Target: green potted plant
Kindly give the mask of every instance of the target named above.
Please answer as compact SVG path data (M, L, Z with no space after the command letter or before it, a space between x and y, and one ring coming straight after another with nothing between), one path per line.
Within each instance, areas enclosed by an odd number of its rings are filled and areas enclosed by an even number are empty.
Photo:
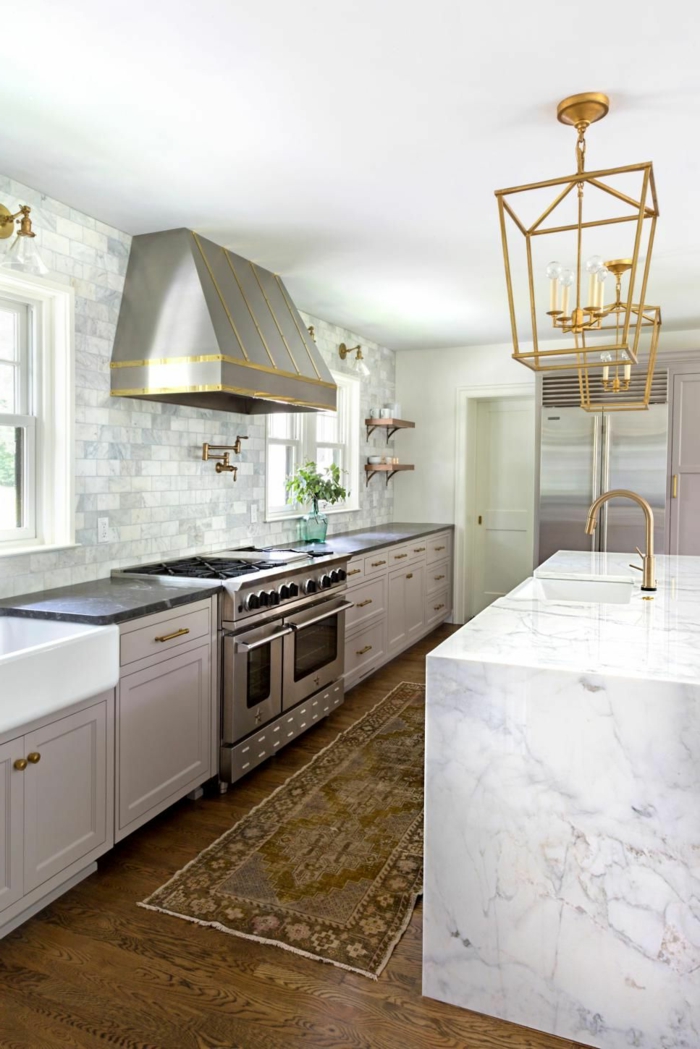
M303 516L300 520L300 539L305 542L320 543L325 542L328 524L327 516L319 511L319 503L333 504L347 497L347 491L340 483L340 468L334 463L321 472L317 471L316 462L308 460L297 468L293 476L287 478L286 485L288 501L303 505L312 504L312 512Z

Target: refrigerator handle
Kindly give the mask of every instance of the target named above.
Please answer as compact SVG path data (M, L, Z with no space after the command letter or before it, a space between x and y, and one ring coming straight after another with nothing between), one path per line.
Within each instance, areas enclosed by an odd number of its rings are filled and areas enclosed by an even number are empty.
M601 440L602 417L596 414L592 416L593 426L592 453L591 480L591 502L595 501L601 493L600 484ZM599 525L590 538L591 550L595 551L599 545L598 532L602 522L599 520Z
M612 419L602 411L601 416L602 438L601 469L601 494L610 490L610 448L612 433ZM601 508L600 518L598 547L599 551L607 551L608 505L607 501Z

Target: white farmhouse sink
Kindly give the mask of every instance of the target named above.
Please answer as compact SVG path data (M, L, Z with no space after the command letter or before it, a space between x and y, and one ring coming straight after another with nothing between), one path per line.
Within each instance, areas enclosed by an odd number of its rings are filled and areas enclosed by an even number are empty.
M0 733L23 725L28 722L115 687L119 674L119 631L116 625L94 626L78 623L0 615Z
M557 578L535 577L527 580L507 596L511 599L549 601L560 602L629 604L634 590L634 581L613 580L605 578L590 579L582 578Z

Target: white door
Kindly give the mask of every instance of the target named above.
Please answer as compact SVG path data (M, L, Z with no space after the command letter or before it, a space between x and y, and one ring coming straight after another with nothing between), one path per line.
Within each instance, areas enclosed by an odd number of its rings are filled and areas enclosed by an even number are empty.
M505 397L478 401L477 406L475 462L476 470L475 490L476 495L471 608L472 615L476 615L498 597L504 595L533 572L534 485L534 455L535 433L534 402L533 398Z

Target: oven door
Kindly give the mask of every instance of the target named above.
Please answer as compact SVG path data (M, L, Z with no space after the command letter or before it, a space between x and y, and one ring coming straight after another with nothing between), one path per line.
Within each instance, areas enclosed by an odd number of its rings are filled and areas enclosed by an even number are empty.
M223 743L235 743L282 713L282 679L283 637L292 630L278 621L235 634L225 633L223 637Z
M285 624L292 628L284 642L284 666L283 709L287 710L317 691L340 678L344 672L344 648L345 612L353 606L351 601L340 599L328 599L285 619Z

